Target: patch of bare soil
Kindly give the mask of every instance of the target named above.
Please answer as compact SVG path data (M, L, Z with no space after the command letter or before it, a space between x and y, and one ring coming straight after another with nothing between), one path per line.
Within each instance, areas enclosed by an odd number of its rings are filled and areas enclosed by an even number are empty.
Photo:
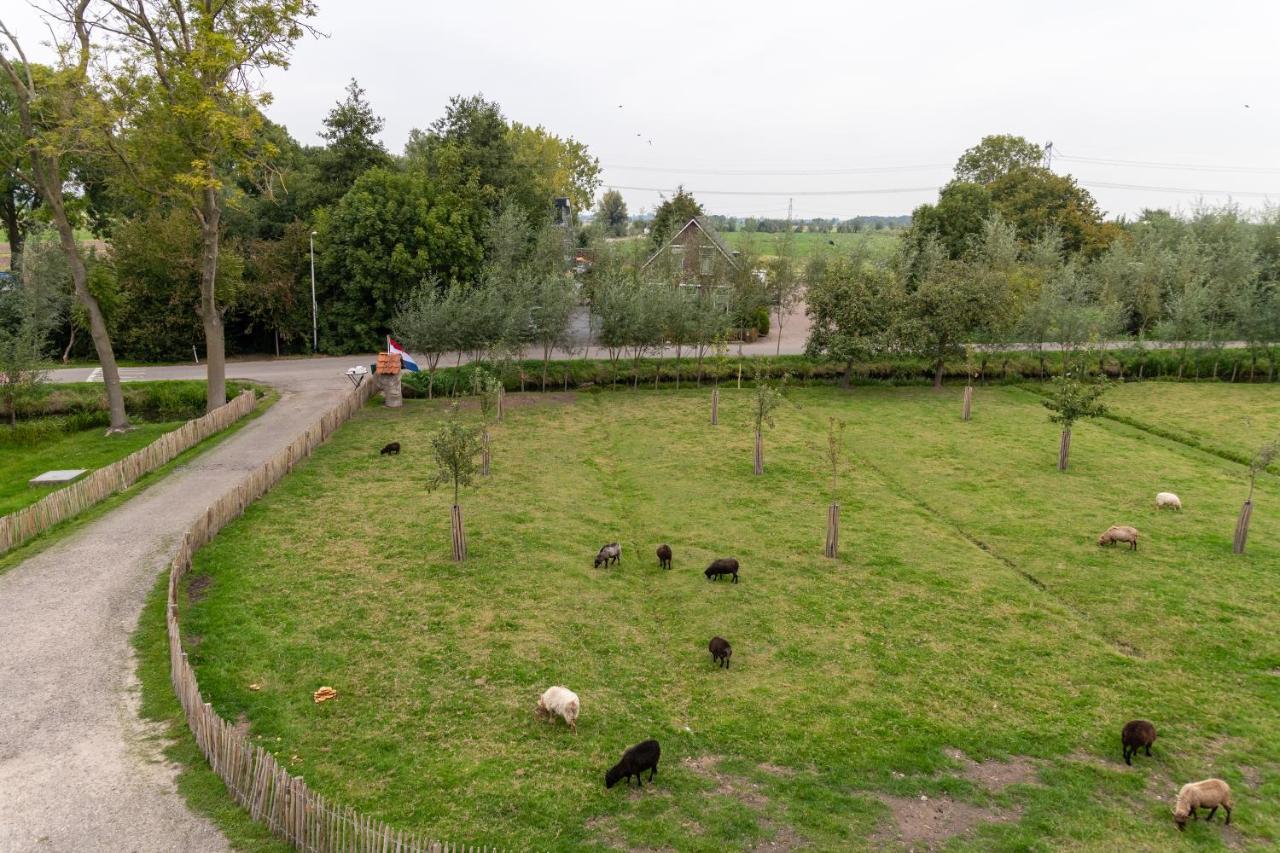
M200 602L207 596L209 588L214 580L211 575L204 574L194 576L189 582L187 589L187 594L189 602L193 604Z
M877 794L878 799L889 808L893 816L896 833L887 829L879 831L872 841L882 845L897 841L912 849L933 849L953 837L969 833L979 824L1013 822L1021 817L1021 808L1007 809L984 808L945 797L932 798L923 796L911 798Z
M758 769L771 775L787 778L795 776L795 771L791 768L766 762L758 765Z
M1263 784L1263 778L1261 772L1256 768L1246 765L1239 765L1238 769L1246 784L1252 789L1256 790Z
M245 713L242 711L238 713L233 726L234 731L242 737L248 737L250 730L250 721Z
M1037 775L1037 766L1033 760L1024 756L1015 756L1008 761L991 761L977 762L971 759L961 750L949 748L944 750L944 754L963 765L962 774L964 778L994 793L999 793L1012 784L1038 784Z
M722 772L718 769L721 758L715 755L704 755L697 757L685 757L682 761L683 766L700 776L717 784L714 794L731 798L746 805L761 816L760 827L772 837L758 842L751 849L755 851L787 851L807 846L807 841L788 825L776 823L761 814L771 801L764 793L760 784L747 778ZM789 768L777 767L773 765L761 765L762 769L769 768L778 775L788 775L792 773Z

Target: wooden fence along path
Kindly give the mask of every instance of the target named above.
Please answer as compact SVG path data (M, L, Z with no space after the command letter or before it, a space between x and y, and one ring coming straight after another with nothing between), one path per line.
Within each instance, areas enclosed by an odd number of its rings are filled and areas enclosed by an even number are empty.
M250 413L256 407L253 390L246 390L228 403L165 434L150 444L111 464L93 471L83 479L48 495L29 506L0 518L0 554L5 553L117 492L126 489L144 475L166 464L180 454Z
M301 777L294 777L268 752L217 714L203 698L195 674L182 647L177 596L183 576L190 570L194 553L257 498L263 495L363 406L373 394L375 383L367 381L274 457L252 472L240 486L217 500L185 534L169 570L167 606L167 625L172 683L198 746L235 800L276 835L307 853L478 853L492 849L447 844L397 830L383 822L330 802L309 789Z

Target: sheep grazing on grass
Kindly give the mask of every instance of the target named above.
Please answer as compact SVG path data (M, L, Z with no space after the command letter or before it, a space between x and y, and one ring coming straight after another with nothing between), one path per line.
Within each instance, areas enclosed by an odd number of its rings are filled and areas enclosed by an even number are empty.
M1198 819L1197 808L1210 808L1206 821L1211 821L1219 807L1223 808L1226 814L1224 825L1230 825L1232 808L1230 786L1220 779L1212 778L1187 784L1180 789L1173 811L1174 820L1180 831L1184 831L1188 819Z
M605 788L611 788L621 779L626 778L629 787L631 778L635 776L638 784L643 788L643 780L640 774L649 769L651 783L657 771L660 754L660 747L658 741L649 739L627 749L619 762L605 774Z
M718 636L714 636L709 643L709 650L711 654L713 662L725 668L729 668L732 651L730 643L726 640Z
M1118 542L1125 542L1130 544L1130 550L1137 550L1139 534L1137 530L1131 526L1113 525L1098 538L1098 546L1112 545Z
M594 560L594 567L608 566L611 560L615 564L619 562L621 554L621 546L616 542L605 545L601 548Z
M733 558L721 558L712 562L708 568L703 572L708 580L718 580L721 575L731 574L733 577L733 583L738 583L739 562Z
M397 455L400 453L401 447L399 442L390 442L381 449L380 455Z
M1155 499L1157 509L1170 508L1180 511L1182 510L1182 504L1179 498L1176 494L1168 492L1158 492Z
M660 563L660 567L668 570L672 568L672 551L669 545L663 544L657 548L656 553Z
M1139 750L1145 748L1146 756L1151 756L1151 746L1157 738L1155 727L1151 722L1144 720L1134 720L1125 724L1122 730L1122 751L1124 759L1127 765L1132 765L1131 757L1138 754Z
M576 735L576 722L580 708L579 698L573 691L561 686L552 686L542 694L535 709L535 715L541 719L553 720L558 714L568 725Z

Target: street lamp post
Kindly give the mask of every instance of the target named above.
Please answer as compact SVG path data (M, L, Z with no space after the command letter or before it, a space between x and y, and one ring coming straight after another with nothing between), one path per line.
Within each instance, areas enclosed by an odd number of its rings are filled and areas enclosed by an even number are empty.
M314 238L318 232L310 231L310 265L311 287L311 296L313 320L313 353L318 350L317 304L316 299L315 278Z

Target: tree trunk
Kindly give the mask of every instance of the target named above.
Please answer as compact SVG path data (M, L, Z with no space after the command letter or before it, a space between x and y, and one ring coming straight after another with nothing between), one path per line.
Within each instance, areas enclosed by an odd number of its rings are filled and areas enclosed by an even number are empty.
M76 328L74 320L69 324L70 330L68 342L63 352L61 360L64 364L68 363L70 354L76 340Z
M966 385L963 396L963 420L968 422L971 418L971 408L974 389L972 385Z
M756 476L763 475L764 471L763 462L763 452L762 435L760 430L756 430L755 434L754 451L754 472Z
M11 258L10 263L11 269L15 268L13 260L22 254L24 244L25 234L22 228L17 208L15 184L10 186L9 190L0 199L0 211L9 244Z
M462 511L460 505L455 503L451 508L451 524L452 552L453 560L457 562L465 561L466 556L466 546L465 531L463 525Z
M505 401L505 388L499 388L497 396L496 415L498 421L502 422L504 417Z
M1252 509L1252 501L1250 499L1245 501L1242 507L1236 528L1233 543L1233 553L1238 554L1243 554L1245 550L1249 524L1250 524Z
M833 501L829 507L827 521L827 531L824 555L829 558L835 558L838 552L839 530L839 519L840 505Z
M490 437L486 427L482 433L482 476L490 476L490 471L491 454L490 449Z
M1068 468L1069 455L1071 439L1071 432L1070 428L1064 428L1061 434L1058 467L1059 471L1066 471Z
M711 402L711 425L718 425L718 403L719 397L718 386L713 388Z
M853 359L846 360L845 369L841 378L840 387L844 389L850 388L853 370Z
M76 295L88 314L90 333L100 365L109 408L109 420L108 435L128 431L131 427L125 410L120 377L104 316L97 299L87 287L87 271L63 204L60 184L56 187L42 187L42 193L51 217L59 233L60 243L69 266Z
M938 359L935 364L933 383L933 389L938 390L942 389L945 364L943 359Z
M198 211L202 238L201 267L201 293L200 310L206 346L207 394L206 409L211 412L226 403L225 356L225 337L222 310L217 306L216 291L216 280L219 245L220 207L216 188L208 187L203 190L201 207Z

